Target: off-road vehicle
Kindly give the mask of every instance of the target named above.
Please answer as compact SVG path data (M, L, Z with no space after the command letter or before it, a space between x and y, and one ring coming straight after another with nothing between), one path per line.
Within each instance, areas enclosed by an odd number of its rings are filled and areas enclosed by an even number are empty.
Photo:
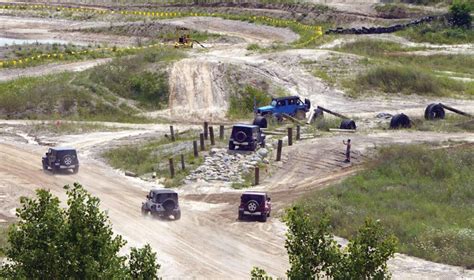
M270 105L257 108L256 111L256 116L253 123L254 125L258 125L263 128L267 128L267 118L272 117L278 121L282 121L282 114L286 114L301 120L306 118L306 113L310 110L311 104L310 99L305 99L304 103L298 96L289 96L285 97L273 98Z
M271 211L271 200L267 193L263 192L258 192L248 191L241 194L241 202L239 207L238 218L240 221L246 217L257 217L260 221L265 222L270 215Z
M248 150L255 151L258 145L265 148L265 135L261 130L259 126L256 125L238 124L233 126L231 135L229 141L229 150L235 150L236 148Z
M167 189L152 189L146 197L148 199L143 203L141 208L142 214L146 215L150 214L157 217L170 218L171 215L176 220L180 219L181 213L178 201L178 194L174 191Z
M50 170L55 173L61 170L69 170L69 169L73 170L73 173L77 173L79 170L79 163L77 155L76 150L72 148L55 147L53 148L49 148L48 152L42 158L42 165L44 170Z

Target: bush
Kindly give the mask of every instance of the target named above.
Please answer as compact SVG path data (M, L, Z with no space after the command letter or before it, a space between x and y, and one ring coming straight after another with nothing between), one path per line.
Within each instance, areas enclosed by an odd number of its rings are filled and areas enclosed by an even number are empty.
M251 86L246 86L245 88L237 93L230 97L230 102L228 112L228 117L233 118L243 118L247 117L254 112L254 106L260 107L261 106L269 105L271 101L271 96L264 92L258 89Z
M469 6L467 2L459 2L459 1L453 3L450 8L449 19L450 24L455 27L462 27L460 28L470 29L471 27L472 18L470 14L471 10L470 4Z
M432 95L439 96L455 94L463 92L467 89L466 85L461 82L446 78L441 78L423 70L408 66L377 66L366 73L358 75L354 83L353 87L356 92L360 92L369 89L377 89L387 93L400 93L409 94Z
M472 185L474 178L474 145L469 144L456 148L434 150L420 146L394 146L381 149L376 159L366 165L365 170L335 186L321 191L316 191L298 203L308 213L315 224L319 223L320 212L328 213L336 235L348 238L354 235L367 216L379 219L385 228L400 240L399 250L403 253L433 261L472 268L474 264L472 234L474 210L471 206L474 202L474 192Z
M156 262L156 255L148 244L142 249L132 248L129 264L126 263L127 258L119 254L120 250L126 243L121 236L113 233L107 214L99 209L99 199L90 195L81 185L75 183L72 187L64 186L68 197L67 208L61 210L59 199L46 190L38 189L36 198L21 198L21 207L17 209L18 222L12 226L8 234L9 245L6 251L8 261L0 267L0 278L14 279L157 279L157 272L160 267Z

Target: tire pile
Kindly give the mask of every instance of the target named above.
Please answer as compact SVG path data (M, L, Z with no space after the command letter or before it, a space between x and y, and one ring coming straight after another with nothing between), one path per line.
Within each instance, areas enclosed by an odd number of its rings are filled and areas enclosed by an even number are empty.
M372 27L350 28L345 28L339 27L335 29L328 29L324 34L373 34L392 33L404 29L408 27L415 26L423 23L430 22L438 18L438 16L427 16L422 18L415 20L405 24L398 24L386 27Z

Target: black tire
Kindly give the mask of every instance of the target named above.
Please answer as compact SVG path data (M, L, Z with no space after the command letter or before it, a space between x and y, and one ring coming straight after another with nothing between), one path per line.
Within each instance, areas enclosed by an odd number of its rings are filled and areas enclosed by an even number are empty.
M236 141L239 142L244 142L247 138L247 134L243 131L238 131L235 136Z
M60 170L58 167L54 166L52 166L51 169L53 174L55 174L59 173L59 169Z
M67 166L71 165L73 162L73 160L71 156L69 155L65 155L62 159L63 164Z
M243 220L244 218L243 213L239 212L238 215L238 220Z
M79 166L75 166L77 167L73 168L73 174L77 174L79 170Z
M411 121L408 116L402 113L403 114L398 114L393 116L390 123L390 128L394 129L405 128L410 128L411 126Z
M260 145L262 147L260 148L265 148L266 145L265 140L263 140Z
M276 123L282 123L283 121L283 116L280 114L278 113L276 113L272 115Z
M181 212L179 211L175 212L173 215L175 220L179 220L181 217Z
M43 162L42 164L43 170L48 170L48 165L47 164Z
M267 220L267 215L263 215L260 217L260 221L262 222L266 222Z
M248 150L253 151L255 151L257 146L257 143L253 142L249 144L248 149Z
M229 150L235 150L235 144L231 141L229 141Z
M306 117L306 112L303 110L297 110L297 112L295 114L295 118L299 120L304 120Z
M255 200L251 200L247 202L246 207L247 210L252 213L257 211L257 210L259 207L259 203Z
M342 120L340 125L340 129L348 129L355 130L356 128L356 126L355 121L349 119L346 119Z
M173 210L174 209L176 205L174 201L170 199L167 200L162 203L162 207L166 210L164 211L168 211L168 212Z
M426 120L440 119L444 119L445 117L445 111L441 104L433 103L431 104L426 107L424 116Z
M254 125L256 125L260 127L261 128L266 128L268 127L268 123L266 118L263 116L258 116L254 119L253 124Z
M147 211L143 205L141 208L141 214L144 215L148 215L149 211L148 210Z

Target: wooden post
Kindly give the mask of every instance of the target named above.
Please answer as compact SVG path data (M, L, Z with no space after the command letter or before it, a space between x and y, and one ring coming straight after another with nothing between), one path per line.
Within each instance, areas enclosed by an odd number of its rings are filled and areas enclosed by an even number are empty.
M174 178L175 172L174 167L173 158L169 158L169 164L170 174L171 178Z
M277 154L276 161L280 161L281 160L281 156L282 150L283 141L281 140L282 139L278 140L277 150Z
M259 185L259 168L257 165L255 168L255 185Z
M203 133L200 133L200 150L203 151L205 150L205 145L204 140L205 138Z
M172 125L170 125L171 142L172 140L174 143L175 139L174 129Z
M293 132L292 127L288 127L290 128L287 128L288 134L288 145L291 146L292 146L293 143L292 142L293 139L292 138Z
M204 135L204 139L207 140L208 138L208 122L204 122L204 133L203 131Z
M215 145L214 133L213 126L210 126L209 129L209 133L211 145Z
M219 130L219 139L222 140L224 139L224 125L220 125Z
M198 148L197 141L195 140L193 140L193 144L194 156L196 159L199 155L198 154Z
M182 170L185 170L185 165L184 156L182 153L180 157L181 157L181 166Z
M299 125L297 125L296 130L296 139L297 141L301 140L301 126Z

